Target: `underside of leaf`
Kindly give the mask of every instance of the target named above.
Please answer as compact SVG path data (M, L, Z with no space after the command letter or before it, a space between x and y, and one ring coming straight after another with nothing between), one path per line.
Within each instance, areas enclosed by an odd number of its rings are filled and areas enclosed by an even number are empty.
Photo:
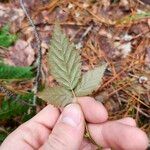
M54 30L53 36L52 37L50 50L48 56L49 54L49 60L48 60L50 68L51 73L52 75L60 84L61 85L68 89L73 90L76 86L79 80L81 73L81 59L79 54L77 50L75 50L75 48L73 44L70 44L68 38L62 32L59 25L57 24L56 23Z
M102 79L103 76L107 66L108 65L104 64L103 65L94 69L89 71L83 75L81 81L76 88L75 91L76 96L84 96L92 94L93 91L98 90L96 89L100 86Z
M47 102L57 107L63 107L72 102L72 93L68 90L62 87L56 86L58 87L48 88L48 87L43 90L44 91L39 92L37 96Z

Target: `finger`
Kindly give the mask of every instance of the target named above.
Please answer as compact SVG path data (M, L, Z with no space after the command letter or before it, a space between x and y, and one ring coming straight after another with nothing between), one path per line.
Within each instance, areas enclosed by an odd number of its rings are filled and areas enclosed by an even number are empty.
M48 137L51 131L50 129L53 128L53 127L59 116L59 112L57 108L56 108L51 105L49 105L46 107L33 118L27 122L23 124L17 129L8 136L2 145L2 149L9 150L13 150L28 149L28 150L32 149L36 149L40 147ZM17 145L16 143L17 141Z
M125 124L126 125L127 125L131 126L136 127L136 122L133 118L129 117L128 117L121 119L115 121Z
M60 114L58 109L52 105L49 105L47 106L41 111L30 120L29 119L28 123L32 123L33 122L41 124L46 127L50 129L52 129L54 126Z
M97 150L97 146L93 144L87 139L84 138L82 142L79 150Z
M79 105L77 104L71 104L67 106L66 106L63 111L51 133L48 140L41 148L41 149L45 149L54 150L54 149L61 150L75 150L79 149L80 146L83 138L84 130L84 117L81 109Z
M134 119L130 117L125 117L127 118L124 118L116 121L122 123L123 123L123 124L136 127L136 123ZM109 148L105 148L102 150L112 150Z
M110 148L110 147L117 150L134 150L132 149L140 150L144 150L147 148L148 144L148 140L146 134L141 130L135 127L120 123L116 121L111 121L113 122L109 122L102 124L104 125L91 125L93 124L88 125L92 138L94 139L96 143L101 145L102 147L106 148Z
M80 105L84 114L86 121L92 123L101 123L107 120L108 116L108 114L105 108L101 103L97 101L93 98L89 97L80 97L79 99L78 97L78 102Z

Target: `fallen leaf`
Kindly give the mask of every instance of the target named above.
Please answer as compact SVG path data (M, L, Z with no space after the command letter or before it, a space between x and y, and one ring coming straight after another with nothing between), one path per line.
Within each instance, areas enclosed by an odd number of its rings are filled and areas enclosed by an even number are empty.
M6 58L4 59L8 64L18 66L28 66L32 64L34 60L35 56L35 52L31 46L30 43L25 42L27 41L22 40L18 40L14 46L12 47L10 47L10 51L8 53Z

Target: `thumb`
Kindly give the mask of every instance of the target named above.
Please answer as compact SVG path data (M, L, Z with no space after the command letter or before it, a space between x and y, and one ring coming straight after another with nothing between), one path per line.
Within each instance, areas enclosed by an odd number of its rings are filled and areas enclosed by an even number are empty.
M75 150L79 149L80 146L83 138L84 130L84 119L82 111L79 105L77 104L71 104L67 106L66 106L63 111L58 120L50 135L48 140L41 148L41 149L50 150Z

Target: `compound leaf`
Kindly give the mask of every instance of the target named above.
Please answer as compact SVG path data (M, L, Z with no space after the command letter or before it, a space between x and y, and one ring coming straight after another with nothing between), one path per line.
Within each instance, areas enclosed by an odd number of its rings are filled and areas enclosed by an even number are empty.
M49 56L48 63L49 61L50 70L52 75L56 80L59 84L66 88L70 90L72 90L76 87L78 82L80 78L81 72L81 58L77 50L75 50L75 48L74 44L70 44L69 41L69 40L64 33L62 33L61 29L59 25L60 24L56 24L54 28L54 32L52 37L50 50L48 56Z
M56 86L58 87L49 88L47 87L42 91L37 94L38 97L51 104L55 106L60 107L60 106L63 107L72 102L72 93L68 90L62 87Z
M108 65L104 64L103 65L92 70L90 70L82 76L81 82L78 85L75 90L76 97L77 96L84 96L89 95L99 87L102 80L102 78L107 66Z

